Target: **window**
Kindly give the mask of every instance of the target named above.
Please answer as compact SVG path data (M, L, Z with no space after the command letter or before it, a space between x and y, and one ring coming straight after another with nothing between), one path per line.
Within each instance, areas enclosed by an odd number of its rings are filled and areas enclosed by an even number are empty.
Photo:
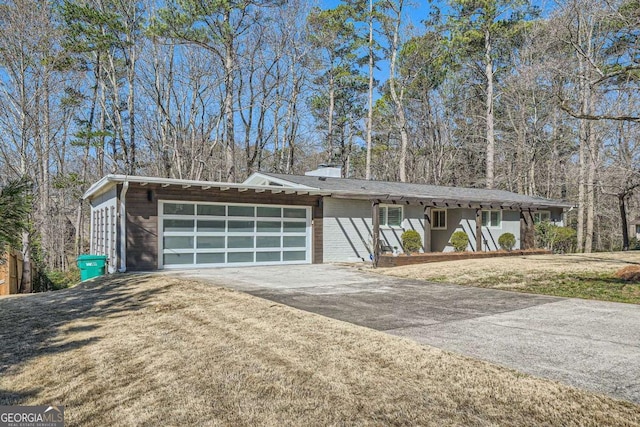
M549 211L538 211L533 213L534 223L537 224L543 222L548 222L551 220L550 213Z
M501 210L487 210L482 212L482 226L492 228L501 228Z
M432 213L431 218L431 229L438 230L445 230L447 227L447 211L444 209L434 209L430 212Z
M403 215L402 206L380 206L379 211L379 218L380 226L387 227L400 227L403 219Z

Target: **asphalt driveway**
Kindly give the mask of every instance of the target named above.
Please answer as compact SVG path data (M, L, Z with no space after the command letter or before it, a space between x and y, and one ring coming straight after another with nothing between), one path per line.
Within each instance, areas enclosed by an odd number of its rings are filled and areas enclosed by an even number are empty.
M394 278L361 271L354 268L324 264L320 265L232 268L186 271L178 274L206 280L304 310L404 337L426 344L493 362L535 375L561 381L579 387L640 403L640 306L634 305L543 296Z

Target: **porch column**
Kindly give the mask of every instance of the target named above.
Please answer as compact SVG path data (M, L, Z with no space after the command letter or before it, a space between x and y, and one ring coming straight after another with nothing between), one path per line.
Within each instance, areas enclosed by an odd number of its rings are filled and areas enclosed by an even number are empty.
M372 201L372 235L373 239L372 244L373 266L375 269L378 265L380 251L379 234L380 225L379 220L379 201Z
M432 251L431 246L431 207L425 207L424 212L425 223L424 224L424 250L426 254Z
M482 251L482 210L478 208L477 210L476 208L476 252L478 252Z
M531 249L535 247L535 233L533 215L531 210L520 210L521 224L520 231L521 235L520 238L521 242L520 245L521 249Z

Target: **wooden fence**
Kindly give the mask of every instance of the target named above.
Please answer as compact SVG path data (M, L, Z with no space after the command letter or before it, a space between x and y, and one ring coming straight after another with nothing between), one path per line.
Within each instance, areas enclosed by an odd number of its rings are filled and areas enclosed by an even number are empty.
M16 294L22 291L30 292L30 286L27 287L23 282L24 276L24 264L22 254L18 251L13 250L6 253L0 259L0 296Z

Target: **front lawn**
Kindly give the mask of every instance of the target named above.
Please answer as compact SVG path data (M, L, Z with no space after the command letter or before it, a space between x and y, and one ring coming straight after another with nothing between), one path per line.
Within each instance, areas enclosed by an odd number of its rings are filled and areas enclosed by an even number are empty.
M324 425L640 425L639 406L419 344L379 332L305 312L240 293L197 282L160 275L146 276L126 275L49 293L0 298L0 405L64 403L68 425L96 426L113 425Z
M617 278L614 274L617 270L630 265L640 265L640 251L587 254L555 255L546 255L452 261L399 267L376 270L377 272L394 276L438 282L558 296L640 304L640 283L631 283Z

